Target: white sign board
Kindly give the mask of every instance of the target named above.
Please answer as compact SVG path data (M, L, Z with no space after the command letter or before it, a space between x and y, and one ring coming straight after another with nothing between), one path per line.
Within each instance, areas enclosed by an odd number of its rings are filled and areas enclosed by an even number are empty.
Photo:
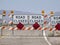
M40 23L38 24L43 24L44 20L43 16L41 15L29 15L29 24L34 24L36 22Z
M51 21L52 25L57 25L55 24L60 23L60 16L53 16L52 18L51 16Z
M20 22L24 24L28 24L28 16L26 15L14 15L13 18L13 22L14 24L18 24Z

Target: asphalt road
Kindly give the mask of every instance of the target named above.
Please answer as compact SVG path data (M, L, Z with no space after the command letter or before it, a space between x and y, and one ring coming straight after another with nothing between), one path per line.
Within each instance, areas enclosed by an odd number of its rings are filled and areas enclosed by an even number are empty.
M14 35L12 35L12 30L10 30L6 29L8 30L3 30L3 36L0 36L0 41L0 45L48 45L48 44L45 40L42 34L42 31L34 30L36 31L30 30L24 30L26 31L22 30L24 31L20 30L16 30L14 31ZM53 45L60 45L60 37L48 37L48 41ZM46 35L49 34L49 35L53 33L53 32L46 31ZM0 31L0 35L1 35L1 29Z
M18 36L3 36L1 37L0 38L0 45L47 45L49 44L45 41L44 37L30 37ZM48 41L53 45L60 45L60 37L48 37Z

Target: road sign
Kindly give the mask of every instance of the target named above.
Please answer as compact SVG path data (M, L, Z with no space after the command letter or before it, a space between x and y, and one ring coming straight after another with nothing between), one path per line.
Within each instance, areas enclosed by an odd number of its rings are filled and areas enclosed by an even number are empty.
M55 24L60 23L60 16L53 16L52 18L51 16L51 21L52 25L57 25Z
M43 24L44 20L43 16L41 15L29 15L29 24L34 24L36 22L40 23L38 24Z
M14 15L13 18L13 24L18 24L20 22L24 24L28 24L28 16L26 15Z

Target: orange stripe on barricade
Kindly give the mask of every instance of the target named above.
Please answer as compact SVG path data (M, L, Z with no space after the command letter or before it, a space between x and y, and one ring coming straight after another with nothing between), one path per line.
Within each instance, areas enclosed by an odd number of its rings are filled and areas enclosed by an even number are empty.
M44 28L43 26L41 30L44 30L45 26Z
M44 15L44 18L47 18L47 15Z
M6 25L5 28L2 30L6 30L8 27Z
M50 28L49 31L52 31L53 29L54 28Z
M33 27L28 27L28 31L29 30Z
M23 27L22 31L23 30L33 30L33 27Z
M37 27L37 30L41 30L42 28L43 27L39 27L38 29Z
M53 28L53 30L56 30L56 28Z
M23 27L22 30L25 30L26 28L27 27Z
M56 30L56 28L53 28L52 31Z
M44 30L47 30L49 28L45 27Z
M14 30L14 27L9 27L9 30Z
M28 27L27 31L28 30L34 30L34 28L32 27Z
M9 21L9 24L13 24L13 21Z
M40 27L36 29L35 29L31 26L32 27L24 27L21 29L16 28L18 27L7 26L3 26L1 27L0 28L0 29L5 30L8 28L9 30L44 30L55 31L53 30L57 31L57 29L55 28L49 27L51 28L45 27Z
M18 28L16 27L14 27L14 30L18 30Z
M47 21L44 21L44 25L47 24Z
M52 29L49 30L52 31L56 30L56 28L52 28Z
M5 26L2 26L1 29L4 30L5 28Z
M35 30L32 26L31 30Z

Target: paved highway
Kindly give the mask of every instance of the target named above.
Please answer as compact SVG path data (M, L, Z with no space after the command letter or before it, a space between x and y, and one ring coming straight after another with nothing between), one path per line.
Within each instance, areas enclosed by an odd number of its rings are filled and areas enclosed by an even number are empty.
M47 45L49 44L45 41L44 37L31 37L19 36L3 36L1 37L0 38L0 45ZM53 45L60 45L60 37L48 37L48 41Z
M32 30L27 30L23 31L25 30L22 30L18 31L20 30L15 30L14 33L14 35L12 35L12 30L3 30L3 36L0 36L0 45L48 45L48 43L47 43L42 35L42 31L34 30L36 31ZM47 38L49 42L53 45L60 45L60 37L49 37ZM48 32L45 33L48 34ZM1 34L1 29L0 32ZM50 33L52 33L51 31Z

